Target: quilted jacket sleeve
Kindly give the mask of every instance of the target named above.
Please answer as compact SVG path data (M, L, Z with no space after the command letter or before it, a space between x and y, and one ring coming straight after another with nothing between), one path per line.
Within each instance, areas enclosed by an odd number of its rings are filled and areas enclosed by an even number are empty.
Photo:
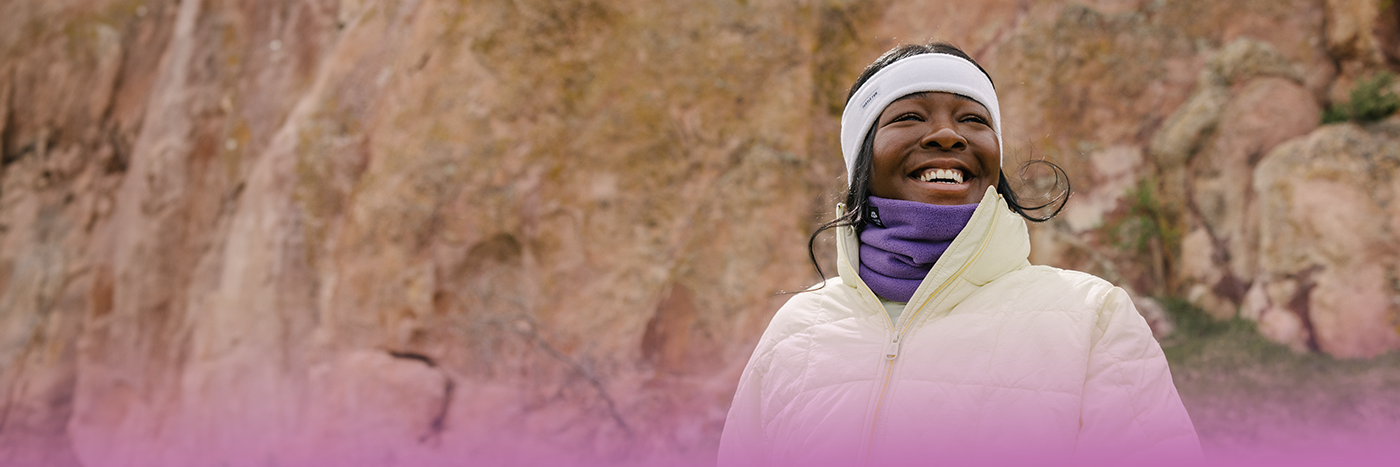
M721 436L718 460L719 467L743 467L763 465L768 457L768 443L766 442L761 413L761 390L763 374L755 369L760 359L759 352L755 352L742 375L733 399Z
M1145 321L1136 310L1127 294L1121 288L1112 288L1102 302L1094 332L1083 396L1080 430L1075 455L1082 463L1090 465L1197 465L1203 462L1196 432L1175 388L1166 359Z
M790 384L791 374L785 380L779 372L781 357L777 356L776 347L787 338L811 326L813 318L821 308L818 293L809 292L793 296L777 311L762 335L741 376L728 413L721 437L717 464L722 467L745 467L772 464L775 460L774 447L768 427L771 417L773 391L786 381ZM840 282L828 281L827 288Z

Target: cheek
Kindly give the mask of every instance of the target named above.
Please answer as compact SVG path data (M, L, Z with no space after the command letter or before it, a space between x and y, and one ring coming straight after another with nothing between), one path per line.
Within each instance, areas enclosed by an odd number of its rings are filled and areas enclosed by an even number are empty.
M896 172L901 172L900 165L903 161L905 154L913 147L917 146L919 139L923 134L921 128L901 126L894 126L882 129L876 135L872 143L873 157L877 171L882 168Z
M986 149L979 154L982 163L987 167L993 169L999 169L1001 164L1001 154L995 134L984 138L979 138L979 145Z
M897 146L888 135L883 135L877 134L872 145L872 153L873 171L879 173L886 173L897 169L898 156Z

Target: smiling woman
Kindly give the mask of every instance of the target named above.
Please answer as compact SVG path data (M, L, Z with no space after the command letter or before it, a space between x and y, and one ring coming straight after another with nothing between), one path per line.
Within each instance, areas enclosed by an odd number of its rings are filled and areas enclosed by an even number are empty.
M964 96L943 92L922 92L901 97L884 109L876 123L870 195L939 205L960 204L974 204L989 187L996 186L1000 172L1000 151L996 132L992 129L990 113L982 104Z
M842 117L842 145L850 186L835 219L817 230L837 229L837 276L794 296L776 313L742 375L721 440L721 465L1016 464L1122 465L1200 463L1201 457L1193 426L1180 401L1161 350L1124 291L1092 275L1028 264L1029 242L1025 220L1045 221L1061 209L1070 189L1060 169L1050 163L1057 189L1044 204L1024 206L1004 176L1000 110L990 76L961 50L946 44L899 46L874 61L855 82Z

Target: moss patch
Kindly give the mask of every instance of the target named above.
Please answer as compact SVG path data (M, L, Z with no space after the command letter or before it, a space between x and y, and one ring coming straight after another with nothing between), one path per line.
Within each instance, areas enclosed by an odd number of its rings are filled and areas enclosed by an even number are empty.
M1322 124L1337 123L1346 121L1365 122L1379 121L1400 110L1400 98L1389 89L1395 76L1387 72L1381 72L1367 79L1359 80L1355 85L1350 93L1350 101L1332 105L1323 112L1322 119Z

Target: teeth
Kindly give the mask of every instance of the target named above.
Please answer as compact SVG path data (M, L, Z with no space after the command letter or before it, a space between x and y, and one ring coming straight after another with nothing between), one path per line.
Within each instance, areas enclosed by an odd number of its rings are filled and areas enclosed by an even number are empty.
M960 170L948 169L930 169L925 171L918 179L925 182L937 181L936 182L959 184L963 182L963 175Z

